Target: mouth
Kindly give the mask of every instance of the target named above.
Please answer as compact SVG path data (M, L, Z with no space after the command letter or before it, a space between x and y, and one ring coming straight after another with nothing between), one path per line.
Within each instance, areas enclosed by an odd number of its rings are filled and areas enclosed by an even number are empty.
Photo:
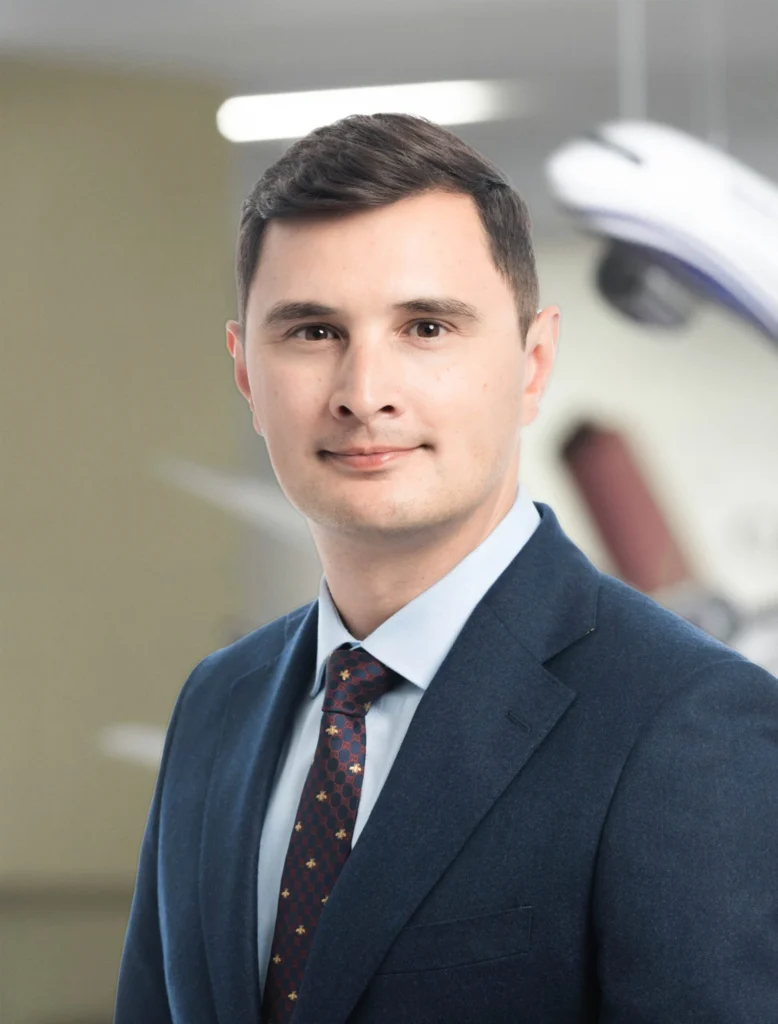
M358 450L339 453L335 452L323 451L321 454L324 459L338 465L360 470L375 469L407 457L419 449L415 448L362 451Z

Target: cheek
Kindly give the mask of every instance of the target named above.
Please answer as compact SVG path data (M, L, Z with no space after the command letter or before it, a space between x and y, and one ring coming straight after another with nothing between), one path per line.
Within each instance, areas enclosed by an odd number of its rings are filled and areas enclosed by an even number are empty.
M480 383L479 403L482 412L509 425L519 414L521 404L522 382L522 365L512 353L481 376Z
M320 396L320 388L300 372L284 371L276 367L264 367L256 372L258 405L268 431L279 434L288 434L295 431L296 425L302 426L313 414Z
M439 390L430 389L425 403L439 423L447 423L449 436L454 437L463 445L483 451L493 447L495 441L504 436L512 436L520 415L521 403L521 390L520 369L510 360L506 365L498 367L471 366L470 372L449 374Z

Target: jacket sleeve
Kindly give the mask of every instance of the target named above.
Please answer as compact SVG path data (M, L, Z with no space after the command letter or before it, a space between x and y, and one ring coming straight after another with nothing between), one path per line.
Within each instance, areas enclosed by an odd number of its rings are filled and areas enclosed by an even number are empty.
M603 830L593 890L593 909L601 999L599 1024L748 1024L778 1020L778 678L734 654L697 673L692 681L665 703L633 748L620 776Z
M159 824L169 754L186 688L185 684L175 706L167 732L159 771L141 847L135 887L119 972L114 1024L173 1024L165 978L164 953L160 922L157 882L157 867Z

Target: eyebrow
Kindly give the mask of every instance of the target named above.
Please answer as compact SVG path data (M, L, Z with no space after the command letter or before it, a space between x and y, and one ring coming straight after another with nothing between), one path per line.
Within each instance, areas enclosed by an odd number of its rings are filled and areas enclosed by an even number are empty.
M480 321L481 317L475 307L461 300L447 297L421 297L394 304L392 309L406 313L433 317L448 316ZM278 302L270 308L263 319L262 326L264 330L299 320L340 315L336 308L324 304L308 301Z

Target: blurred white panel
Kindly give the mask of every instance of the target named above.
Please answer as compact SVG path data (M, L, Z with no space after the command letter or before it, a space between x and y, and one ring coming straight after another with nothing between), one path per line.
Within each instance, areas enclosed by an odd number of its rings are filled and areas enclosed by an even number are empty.
M160 457L152 467L156 476L218 507L255 527L259 527L274 539L297 546L312 547L313 543L304 518L291 504L277 487L249 475L236 475L213 469L181 459Z
M106 727L98 733L97 744L99 749L105 756L155 769L159 766L164 744L165 730L159 727L132 723L125 723Z

